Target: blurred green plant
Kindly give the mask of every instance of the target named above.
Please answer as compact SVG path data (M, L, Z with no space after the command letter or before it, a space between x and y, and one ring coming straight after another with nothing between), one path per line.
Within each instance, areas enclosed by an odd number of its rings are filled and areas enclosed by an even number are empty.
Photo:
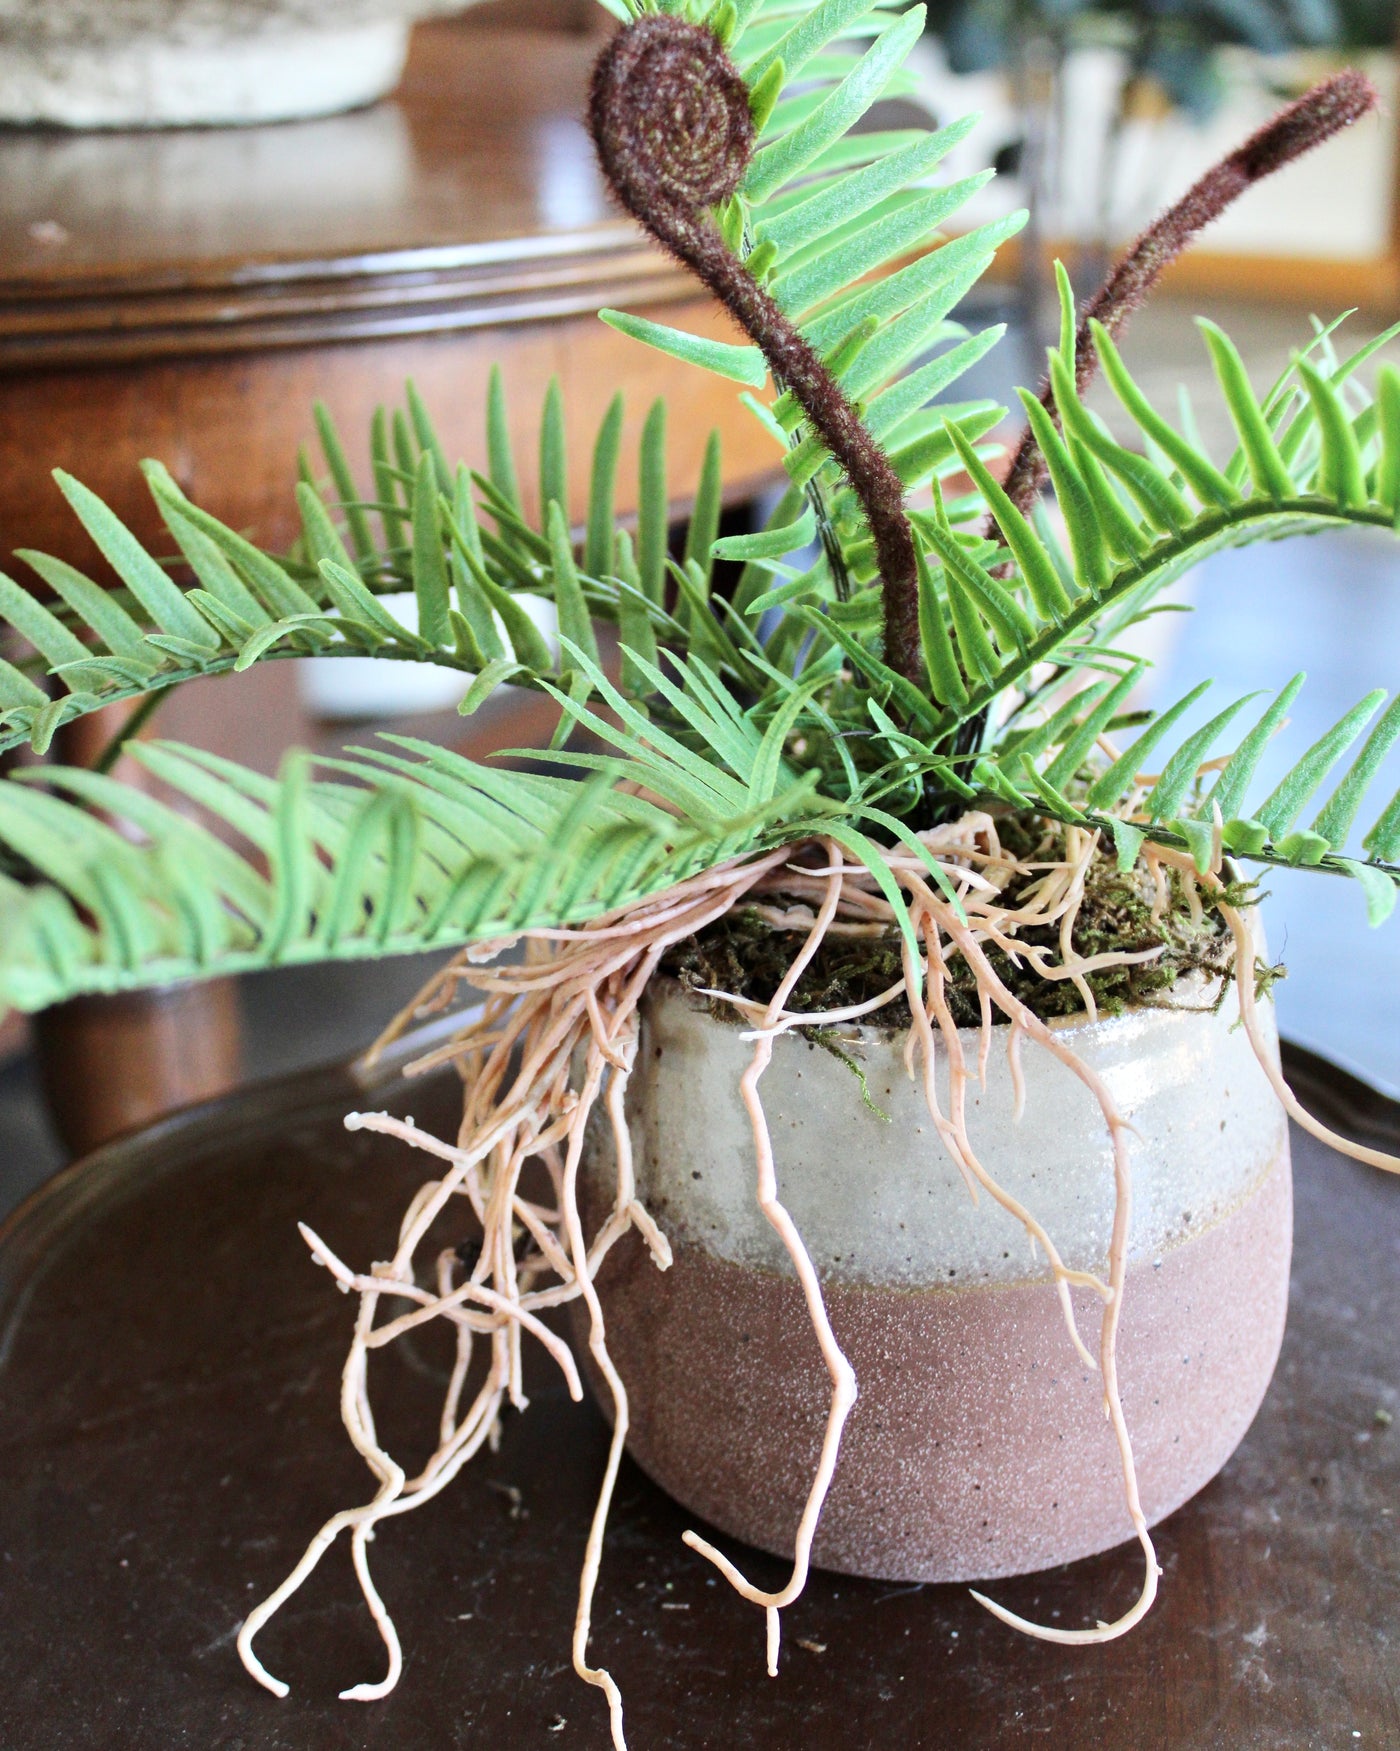
M1042 43L1055 61L1084 46L1112 46L1124 57L1123 85L1128 104L1143 80L1151 80L1174 105L1201 119L1213 114L1223 95L1219 50L1237 45L1270 55L1301 47L1389 46L1394 37L1394 16L1383 0L930 0L929 28L943 40L952 70L962 73L1014 66L1028 43Z

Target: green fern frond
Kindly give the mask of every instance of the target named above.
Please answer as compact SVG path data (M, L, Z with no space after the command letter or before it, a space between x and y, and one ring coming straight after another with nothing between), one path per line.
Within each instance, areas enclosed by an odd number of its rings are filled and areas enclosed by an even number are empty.
M834 811L809 782L768 762L758 738L748 785L718 786L673 753L600 760L590 782L485 768L430 743L386 737L387 744L315 772L305 756L291 755L274 781L197 750L161 743L139 746L134 757L249 850L237 852L206 826L104 775L57 766L0 784L0 838L7 864L0 876L0 1001L30 1011L79 992L112 992L160 982L326 959L344 960L449 947L538 925L578 922L644 898L702 869L819 827ZM644 778L654 795L682 797L691 805L683 816L617 787L628 776Z
M1386 757L1400 738L1400 697L1379 717L1357 757L1344 765L1345 757L1386 699L1379 689L1364 697L1298 759L1264 800L1249 808L1249 790L1265 746L1280 728L1305 678L1295 676L1232 748L1227 739L1251 697L1238 698L1165 754L1171 730L1212 685L1207 681L1147 720L1131 747L1112 757L1093 751L1139 673L1131 670L1116 683L1101 682L1077 694L1039 731L1023 732L986 757L1015 777L1050 787L1056 797L1040 794L1047 813L1075 824L1096 826L1118 837L1126 821L1134 851L1145 840L1190 850L1204 869L1212 853L1216 831L1226 851L1266 864L1314 868L1362 880L1374 922L1392 910L1400 882L1400 792L1388 801L1360 839L1364 857L1348 853L1347 844ZM1306 807L1326 785L1331 790L1308 826L1298 826ZM1143 776L1150 757L1160 768L1155 778ZM1208 790L1203 779L1214 769L1217 774ZM1071 787L1083 806L1064 795Z
M33 655L0 664L0 751L26 743L43 754L60 726L97 709L179 684L281 658L354 656L439 665L473 678L531 686L562 672L521 595L550 601L578 643L591 645L593 620L615 624L636 648L683 631L662 606L671 517L662 413L654 408L644 427L635 537L614 529L622 408L620 398L608 409L595 442L587 527L580 544L564 521L566 485L562 406L556 383L548 390L541 421L540 520L524 517L499 388L488 398L486 475L451 472L423 401L409 385L409 419L376 416L370 444L378 499L357 496L342 440L324 407L315 414L329 478L326 489L305 478L296 487L303 534L292 556L272 556L186 499L162 465L147 463L146 481L179 559L160 564L87 488L63 475L58 484L116 572L115 584L99 583L53 557L22 550L20 556L58 598L51 605L0 573L0 621ZM711 445L686 549L707 576L719 510L720 459ZM382 599L395 592L414 596L416 624ZM178 566L191 576L183 587L173 574Z
M1348 406L1341 389L1351 371L1297 362L1306 393L1267 412L1247 380L1233 348L1215 331L1206 334L1245 467L1221 470L1149 404L1102 328L1094 336L1107 381L1140 436L1140 449L1113 440L1078 395L1067 360L1052 349L1050 370L1060 430L1034 397L1024 395L1027 411L1047 459L1054 496L1068 534L1068 560L1011 505L965 433L947 425L959 460L979 489L1006 545L1002 559L1011 574L997 582L998 565L976 562L976 538L956 531L929 544L929 564L939 570L950 619L958 631L966 699L950 705L939 727L945 734L1028 682L1040 665L1069 663L1124 608L1137 615L1164 589L1221 548L1346 525L1396 527L1400 468L1388 473L1387 455L1400 455L1400 403ZM1290 408L1284 438L1277 438L1281 407Z

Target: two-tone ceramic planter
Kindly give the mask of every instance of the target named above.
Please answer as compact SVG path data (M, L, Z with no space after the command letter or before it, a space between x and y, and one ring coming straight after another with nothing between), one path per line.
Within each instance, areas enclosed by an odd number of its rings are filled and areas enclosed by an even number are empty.
M1071 1349L1048 1270L1019 1224L984 1196L975 1207L902 1062L902 1036L866 1027L857 1050L886 1124L864 1107L850 1069L802 1036L780 1037L761 1089L775 1147L781 1191L823 1280L831 1322L860 1383L813 1553L820 1566L911 1582L985 1578L1040 1569L1111 1546L1131 1535L1113 1436L1103 1415L1101 1385ZM820 1447L830 1390L791 1264L755 1203L752 1136L736 1087L753 1048L673 983L659 981L647 1004L630 1108L639 1193L671 1240L675 1264L661 1275L640 1246L619 1247L600 1277L609 1345L629 1391L633 1458L678 1501L727 1534L774 1552L788 1552ZM1286 1123L1229 1000L1219 1014L1174 1007L1064 1025L1064 1036L1103 1079L1135 1130L1130 1254L1119 1348L1121 1390L1149 1522L1166 1516L1214 1476L1246 1432L1268 1384L1283 1336L1291 1242L1291 1188ZM986 1168L1037 1215L1069 1266L1105 1274L1114 1199L1110 1145L1095 1101L1065 1067L1027 1042L1025 1115L1017 1122L1001 1031L984 1088L970 1090L969 1130ZM1097 1343L1098 1303L1076 1296L1089 1349ZM606 1175L608 1149L601 1137L587 1173Z

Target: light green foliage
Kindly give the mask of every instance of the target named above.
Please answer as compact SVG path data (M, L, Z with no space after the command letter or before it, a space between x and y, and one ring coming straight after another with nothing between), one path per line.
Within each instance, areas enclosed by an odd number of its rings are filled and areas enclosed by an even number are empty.
M928 248L982 179L948 182L941 164L968 129L851 132L882 92L896 91L921 19L866 0L724 0L710 14L747 79L762 132L753 168L717 220L864 413L909 488L919 561L919 618L928 685L919 689L884 664L879 579L860 505L790 397L746 402L779 449L791 485L763 531L719 538L721 458L711 442L687 531L672 530L665 408L608 407L593 441L587 502L568 505L567 410L555 385L544 398L535 458L514 455L502 379L491 381L479 473L447 457L419 392L372 422L366 493L326 410L314 414L321 455L295 486L303 534L291 554L272 556L190 503L157 463L146 478L170 539L158 560L79 482L59 484L113 571L104 584L49 556L21 553L48 596L0 574L0 613L14 634L0 673L0 748L47 749L57 727L102 706L151 697L187 679L310 654L433 663L461 671L466 712L506 683L548 693L560 710L549 775L471 762L426 743L387 738L338 762L291 753L273 780L191 749L146 742L134 755L196 812L179 812L101 773L35 766L0 781L0 999L33 1009L73 993L288 962L400 952L598 916L729 858L821 831L887 878L874 842L918 844L916 830L987 797L1102 829L1126 866L1149 839L1209 859L1216 834L1240 858L1313 867L1358 880L1373 919L1392 909L1400 877L1400 801L1370 798L1400 728L1400 706L1371 691L1261 800L1251 800L1256 767L1302 683L1297 676L1271 699L1223 700L1203 728L1183 733L1208 681L1154 716L1128 710L1143 666L1117 648L1122 633L1195 564L1222 547L1343 525L1400 525L1400 373L1381 364L1372 400L1361 378L1380 342L1340 360L1325 329L1262 397L1227 339L1209 324L1203 334L1237 442L1230 457L1211 458L1194 430L1151 406L1104 332L1093 343L1133 436L1121 442L1075 394L1070 306L1049 364L1057 418L1025 399L1050 470L1056 514L1017 512L988 464L1001 408L948 397L1000 332L966 333L953 311L1020 220L1009 218ZM613 325L688 362L757 387L765 377L758 353L608 312ZM558 644L542 637L525 597L555 604ZM385 599L402 592L417 602L412 626Z
M757 346L738 346L705 338L620 311L604 309L598 312L599 318L621 333L680 359L732 381L760 389L766 381L768 369Z

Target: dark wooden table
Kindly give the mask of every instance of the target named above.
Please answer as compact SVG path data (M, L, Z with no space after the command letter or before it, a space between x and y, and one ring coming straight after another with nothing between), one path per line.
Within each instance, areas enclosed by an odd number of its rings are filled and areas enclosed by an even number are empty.
M294 1687L279 1703L244 1676L231 1646L239 1619L285 1572L325 1513L367 1493L337 1420L337 1376L354 1309L310 1262L293 1224L305 1217L351 1260L377 1256L418 1172L403 1150L339 1127L349 1105L405 1105L405 1091L334 1072L268 1086L164 1123L67 1171L0 1234L0 1745L20 1751L421 1751L608 1746L605 1711L567 1666L576 1572L606 1441L600 1417L539 1376L532 1408L433 1505L381 1530L374 1568L405 1639L406 1667L400 1690L381 1704L339 1703L336 1689L381 1674L382 1657L340 1551L259 1642L265 1661ZM1162 1598L1140 1630L1111 1646L1072 1651L1019 1640L979 1610L963 1587L900 1588L818 1574L787 1618L782 1676L763 1676L760 1620L678 1542L687 1517L626 1465L605 1557L593 1648L624 1685L633 1751L1057 1747L1061 1751L1325 1751L1400 1746L1394 1648L1400 1625L1400 1428L1388 1426L1400 1383L1400 1185L1295 1136L1298 1220L1291 1318L1278 1375L1254 1427L1221 1476L1159 1530ZM1072 1625L1119 1612L1138 1584L1132 1548L995 1589L1011 1606ZM1400 1108L1297 1056L1291 1068L1311 1099L1377 1141L1400 1143ZM380 1367L385 1424L427 1432L435 1389L428 1349ZM451 1088L412 1090L418 1117L446 1117ZM782 1566L754 1556L749 1571L766 1585Z

